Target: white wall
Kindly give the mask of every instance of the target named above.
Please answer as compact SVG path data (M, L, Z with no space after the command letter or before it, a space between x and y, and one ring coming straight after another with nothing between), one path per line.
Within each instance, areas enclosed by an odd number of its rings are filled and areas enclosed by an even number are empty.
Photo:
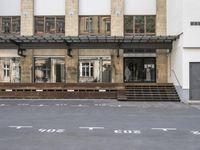
M184 49L183 52L183 67L184 65L183 72L183 88L188 89L189 89L189 82L190 78L189 73L190 72L189 65L190 62L200 62L200 49Z
M156 0L125 0L124 3L125 3L124 6L125 7L124 10L124 14L127 15L156 15Z
M79 15L111 15L111 0L79 0Z
M183 3L182 5L183 1L182 3L183 0L167 0L167 34L170 35L177 35L183 32L183 17L182 13L183 9Z
M183 51L182 44L183 38L184 37L180 36L180 39L179 39L173 43L173 47L172 51L169 55L169 68L168 72L169 82L171 82L175 84L177 86L183 86L183 62L182 64L183 60ZM175 78L177 77L178 79ZM178 84L180 83L181 85Z
M0 16L20 16L20 0L0 0Z
M45 16L49 15L47 16L54 15L65 15L65 0L34 0L34 15L37 16Z
M200 33L200 26L191 26L190 23L192 21L200 21L200 1L198 0L183 0L183 25L184 39L183 46L187 48L193 48L197 47L200 48L200 41L199 37Z

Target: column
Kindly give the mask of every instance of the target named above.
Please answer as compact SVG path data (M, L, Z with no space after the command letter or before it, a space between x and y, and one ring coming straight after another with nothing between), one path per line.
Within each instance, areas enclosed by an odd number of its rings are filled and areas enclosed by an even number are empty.
M112 2L111 7L111 36L124 36L124 0L111 0L111 4Z
M65 0L65 7L66 11L64 12L66 12L65 17L65 35L68 36L78 36L79 32L79 20L78 15L79 17L78 10L78 0Z
M159 48L156 52L157 56L156 57L157 75L157 83L166 83L168 82L167 78L168 72L168 62L166 50L159 50ZM166 19L167 21L166 12L166 0L157 0L157 4L156 21L156 35L159 36L166 35L166 28L167 24Z
M21 35L28 36L32 36L34 33L34 0L21 0Z
M123 83L123 64L124 60L123 55L123 50L119 50L119 57L118 54L117 50L113 50L113 53L111 57L112 71L112 83Z

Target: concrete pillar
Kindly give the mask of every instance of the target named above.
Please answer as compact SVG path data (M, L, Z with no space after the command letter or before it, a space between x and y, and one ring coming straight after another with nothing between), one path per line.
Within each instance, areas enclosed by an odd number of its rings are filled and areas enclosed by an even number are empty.
M156 57L157 75L157 83L166 83L168 82L167 78L168 72L168 62L166 50L157 50L156 53L157 56ZM156 23L156 35L158 36L162 35L166 35L167 18L166 15L166 0L157 0L157 6Z
M71 53L72 54L71 58L70 56L66 56L66 82L69 83L78 83L78 68L79 70L78 65L78 59L79 53L78 55L79 50L75 49L73 49Z
M111 7L111 36L124 36L124 0L111 0L111 4L112 2Z
M68 36L78 36L79 34L79 13L78 8L79 10L78 4L78 0L65 0L65 8L66 12L65 17L65 35Z
M34 33L34 0L21 0L21 35L28 36L32 36Z
M23 57L20 58L21 62L21 83L32 83L32 69L33 63L32 65L33 57L33 50L31 49L27 49L25 53L26 55L27 56Z
M124 62L123 64L124 60L123 55L123 51L121 48L119 51L119 56L116 55L118 55L118 51L117 50L113 50L113 54L111 56L112 72L112 83L123 83L123 66Z

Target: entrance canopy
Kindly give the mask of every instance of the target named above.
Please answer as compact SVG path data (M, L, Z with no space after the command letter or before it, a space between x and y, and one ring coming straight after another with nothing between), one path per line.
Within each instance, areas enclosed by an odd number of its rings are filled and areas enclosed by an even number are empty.
M142 49L172 49L172 42L178 38L178 36L126 36L122 37L116 36L78 36L74 37L68 36L58 36L46 35L44 36L0 36L0 49L55 49L87 49L135 49L133 48Z

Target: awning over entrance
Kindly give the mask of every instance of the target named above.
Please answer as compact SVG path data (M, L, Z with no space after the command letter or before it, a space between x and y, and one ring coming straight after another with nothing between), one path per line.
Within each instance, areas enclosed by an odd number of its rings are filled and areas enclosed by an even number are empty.
M27 49L49 49L47 48L54 49L135 49L133 48L142 49L172 49L172 42L178 38L178 36L125 36L121 37L117 36L78 36L74 37L68 36L57 36L47 35L45 36L0 36L0 49L16 49L20 50Z

